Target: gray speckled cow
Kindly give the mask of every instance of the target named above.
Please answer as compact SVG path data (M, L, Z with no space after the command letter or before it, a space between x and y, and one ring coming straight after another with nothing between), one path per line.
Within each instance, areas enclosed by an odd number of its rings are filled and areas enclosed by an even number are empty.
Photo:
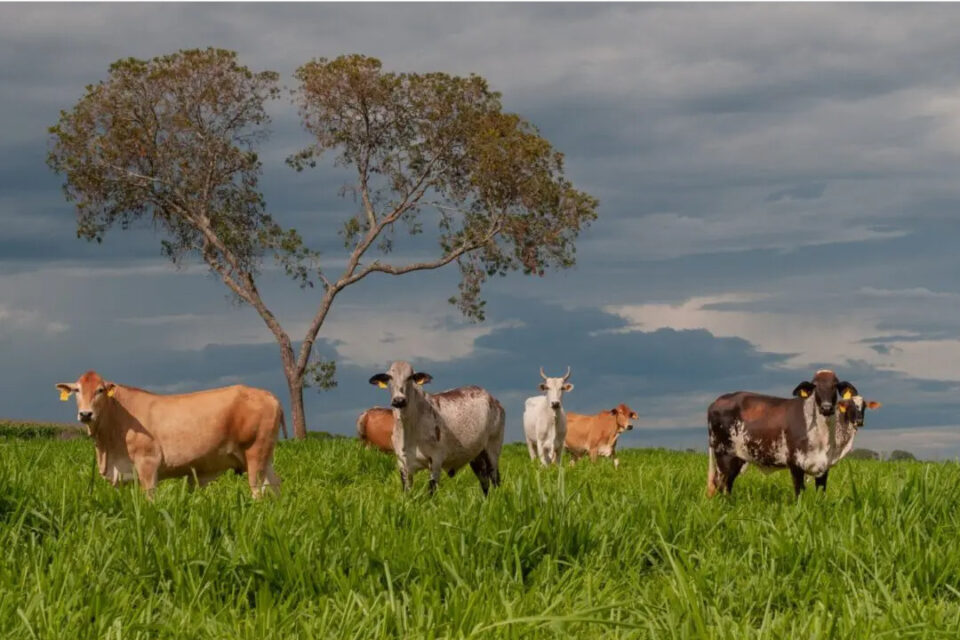
M426 393L421 386L433 379L425 372L415 372L409 362L397 361L386 372L371 376L370 383L390 391L395 423L393 442L404 491L412 488L413 474L420 469L430 469L430 493L435 491L442 469L452 477L458 469L469 463L486 494L491 483L497 487L500 482L498 466L504 433L505 413L499 402L485 390L476 386L461 387L435 394Z

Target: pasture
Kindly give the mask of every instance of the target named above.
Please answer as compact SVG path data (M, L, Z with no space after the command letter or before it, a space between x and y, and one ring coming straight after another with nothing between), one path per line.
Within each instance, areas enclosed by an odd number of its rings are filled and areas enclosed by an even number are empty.
M844 461L831 471L828 494L818 495L810 488L795 502L788 473L745 472L730 498L705 499L706 455L655 450L622 450L619 471L609 461L543 470L531 463L522 445L506 445L502 460L503 486L485 501L469 468L441 481L436 497L426 496L427 475L418 473L413 494L403 495L393 459L343 438L279 444L275 460L284 484L281 498L251 501L244 477L224 477L205 489L192 491L183 480L161 482L152 504L133 486L114 489L98 477L91 487L92 441L0 439L0 638L430 638L453 637L504 638L600 637L677 638L959 637L960 631L960 468L955 464Z

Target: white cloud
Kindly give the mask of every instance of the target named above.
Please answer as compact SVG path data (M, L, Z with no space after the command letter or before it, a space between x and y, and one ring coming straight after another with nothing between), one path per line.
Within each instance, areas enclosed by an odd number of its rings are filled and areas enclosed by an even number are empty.
M66 332L70 328L66 323L46 319L37 311L18 309L13 309L0 306L0 339L18 333L38 333L44 335L54 335Z
M679 304L656 303L632 305L611 305L604 309L628 320L631 326L621 331L651 331L663 328L682 330L703 329L719 337L738 337L747 340L760 351L792 355L783 365L792 368L801 368L824 364L833 364L839 368L846 362L856 361L865 362L879 369L901 373L910 377L956 381L960 380L960 340L925 340L916 332L881 328L884 315L874 310L850 308L833 295L825 299L835 301L835 305L821 304L809 307L800 306L790 313L735 309L711 308L715 305L755 303L766 298L763 294L741 293L725 294L691 298ZM861 341L866 337L877 338L889 337L890 352L882 354ZM916 338L912 340L896 340L895 337Z

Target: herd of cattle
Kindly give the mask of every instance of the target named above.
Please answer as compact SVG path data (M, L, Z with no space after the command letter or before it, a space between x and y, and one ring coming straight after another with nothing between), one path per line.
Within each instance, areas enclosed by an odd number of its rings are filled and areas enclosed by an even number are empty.
M286 433L282 406L274 395L266 391L241 385L177 395L162 395L105 380L91 370L74 382L57 384L63 402L75 393L78 419L94 440L99 473L114 485L136 479L149 494L161 479L187 476L202 486L224 472L246 473L254 498L267 489L279 492L280 482L273 468L273 452L280 428ZM866 402L851 383L839 380L833 371L822 370L795 388L791 399L744 392L721 395L708 408L709 461L707 495L731 491L736 478L749 462L765 470L789 468L797 495L803 490L805 475L815 476L816 487L825 489L829 469L849 452L866 410L879 408L879 402ZM404 490L410 489L417 470L429 469L431 494L435 490L443 471L451 476L469 463L485 495L491 485L500 485L499 459L504 437L505 409L488 391L474 385L432 394L421 388L433 378L400 360L370 379L370 383L389 390L391 409L375 407L361 413L356 425L362 441L396 456ZM591 416L564 412L563 394L572 390L569 367L564 377L549 377L540 369L542 394L526 399L522 425L531 460L539 459L543 465L558 464L565 449L574 462L583 456L612 458L617 467L616 444L620 434L632 428L637 415L626 403Z

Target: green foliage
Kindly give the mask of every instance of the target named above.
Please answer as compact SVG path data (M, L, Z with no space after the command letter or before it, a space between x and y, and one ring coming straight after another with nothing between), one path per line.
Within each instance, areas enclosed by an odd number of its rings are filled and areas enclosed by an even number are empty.
M35 439L66 439L87 435L75 425L60 423L32 423L10 420L0 420L0 438Z
M901 450L893 450L888 459L891 461L916 460L915 456L911 453L907 451Z
M279 96L277 73L269 71L255 73L237 63L235 52L209 48L182 51L147 61L130 58L111 64L107 80L88 86L85 95L51 127L50 167L65 177L64 189L68 200L76 204L78 237L99 241L111 226L125 228L141 218L149 219L162 234L162 251L176 263L188 255L200 256L212 267L240 280L257 271L263 252L274 250L292 277L307 281L306 262L311 256L296 232L281 229L265 211L258 183L262 167L256 150L267 134L266 102Z
M91 442L3 441L0 494L0 635L4 638L206 639L448 637L509 638L627 637L634 638L801 638L955 637L960 624L960 555L958 551L960 471L956 464L843 462L832 471L827 495L808 490L797 503L787 474L744 473L732 498L705 499L706 455L662 451L622 450L619 470L604 462L541 471L519 445L507 446L502 463L504 485L485 500L468 468L442 482L435 498L426 496L426 476L418 476L412 495L401 495L394 460L349 439L314 439L277 445L276 468L284 480L282 497L252 502L243 477L225 476L204 489L190 491L184 481L162 481L152 504L133 487L113 488L100 479L89 489Z
M483 319L480 289L486 278L516 270L543 276L546 269L571 267L575 260L574 242L582 228L596 218L597 200L575 189L563 175L563 159L529 122L514 114L503 113L500 98L480 76L459 77L441 73L398 73L382 71L380 60L355 54L330 60L321 58L300 67L295 74L300 84L295 95L305 129L314 136L314 143L287 159L298 170L315 165L323 154L332 153L334 164L355 167L359 178L344 191L358 195L363 207L340 229L347 247L362 243L365 237L402 223L410 234L424 232L424 209L434 211L441 257L455 258L462 272L458 295L451 299L468 317ZM384 254L392 251L393 241L387 234L376 247Z
M315 387L319 390L329 390L337 387L337 382L335 378L336 370L336 360L330 360L316 359L307 368L305 377L306 381L305 386Z

